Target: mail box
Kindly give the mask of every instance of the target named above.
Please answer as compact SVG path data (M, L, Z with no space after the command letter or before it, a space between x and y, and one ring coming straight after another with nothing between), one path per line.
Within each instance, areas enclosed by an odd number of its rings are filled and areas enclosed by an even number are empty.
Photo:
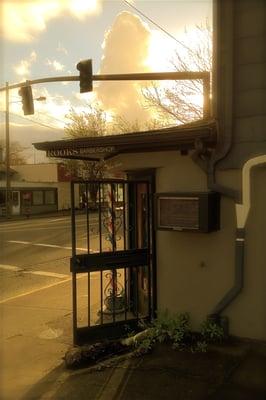
M159 193L155 195L156 227L159 230L185 231L204 232L208 232L215 231L220 229L220 195L216 192L193 192L185 193Z

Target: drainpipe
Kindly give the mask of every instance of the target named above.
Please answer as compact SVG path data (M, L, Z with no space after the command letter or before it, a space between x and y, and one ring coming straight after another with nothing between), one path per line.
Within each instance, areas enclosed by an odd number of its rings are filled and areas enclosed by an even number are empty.
M258 156L248 160L244 165L242 172L242 203L236 203L235 205L236 209L237 225L235 247L235 278L233 287L227 292L214 308L211 315L214 319L219 320L220 315L232 302L238 295L241 291L243 287L244 275L244 256L245 234L245 227L249 212L251 204L250 197L250 174L251 168L262 164L266 164L266 154L264 155Z

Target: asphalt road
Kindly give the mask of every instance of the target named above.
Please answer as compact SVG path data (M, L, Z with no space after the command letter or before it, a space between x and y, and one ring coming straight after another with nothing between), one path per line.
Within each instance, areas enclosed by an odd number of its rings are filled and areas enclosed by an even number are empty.
M34 218L34 219L3 222L0 225L0 242L1 254L0 267L1 289L1 302L7 299L59 281L70 277L70 269L69 265L71 254L71 224L69 215L61 217ZM78 251L82 252L87 250L86 221L83 214L77 217L77 243ZM96 221L91 220L91 227L93 230L93 223L96 229ZM94 234L94 241L97 235Z

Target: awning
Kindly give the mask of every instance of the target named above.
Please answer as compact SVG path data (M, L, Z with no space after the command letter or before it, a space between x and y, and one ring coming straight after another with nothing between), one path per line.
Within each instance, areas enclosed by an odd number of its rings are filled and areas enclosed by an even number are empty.
M201 140L206 147L215 147L217 140L216 121L205 121L201 120L193 123L184 125L147 131L122 134L109 135L96 137L86 137L38 143L33 144L36 149L46 151L46 157L71 159L92 160L108 159L123 153L129 153L150 152L172 150L188 150L194 148L196 140Z

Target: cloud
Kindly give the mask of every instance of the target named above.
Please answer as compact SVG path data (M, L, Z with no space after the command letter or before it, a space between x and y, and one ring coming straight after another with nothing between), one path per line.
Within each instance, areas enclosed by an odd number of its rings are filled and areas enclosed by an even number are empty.
M50 61L52 60L47 59L46 64L47 65L51 67L56 71L63 71L65 68L65 66L58 61L56 60Z
M45 87L32 86L35 114L28 116L24 116L22 107L21 98L18 94L18 90L16 89L10 91L10 100L9 104L10 118L10 123L15 120L19 119L20 122L24 120L25 122L31 120L36 121L36 125L41 124L47 125L53 128L57 128L62 130L67 122L66 116L69 112L72 106L71 99L67 99L63 96L56 93L51 94ZM0 105L1 117L4 110L5 112L5 94L1 91L0 100ZM45 97L46 101L36 101L40 97Z
M46 23L53 18L59 17L60 15L69 14L76 18L83 19L89 15L98 14L101 9L101 0L55 0L51 1L39 0L31 1L17 0L2 0L1 20L2 26L0 31L1 35L12 41L19 42L31 41L35 39L37 34L45 30L46 28Z
M23 59L17 64L13 66L13 69L17 75L24 78L29 76L30 74L30 68L32 63L36 62L37 58L37 55L35 51L32 51L29 57L25 59Z
M146 61L149 53L149 49L151 33L148 27L139 17L128 12L122 12L116 18L110 30L106 32L103 46L103 55L100 70L100 74L143 72L151 70ZM143 107L140 101L140 85L133 82L129 83L125 82L101 82L95 90L99 101L101 102L104 109L110 110L131 120L145 120L149 119L150 115L149 111Z

